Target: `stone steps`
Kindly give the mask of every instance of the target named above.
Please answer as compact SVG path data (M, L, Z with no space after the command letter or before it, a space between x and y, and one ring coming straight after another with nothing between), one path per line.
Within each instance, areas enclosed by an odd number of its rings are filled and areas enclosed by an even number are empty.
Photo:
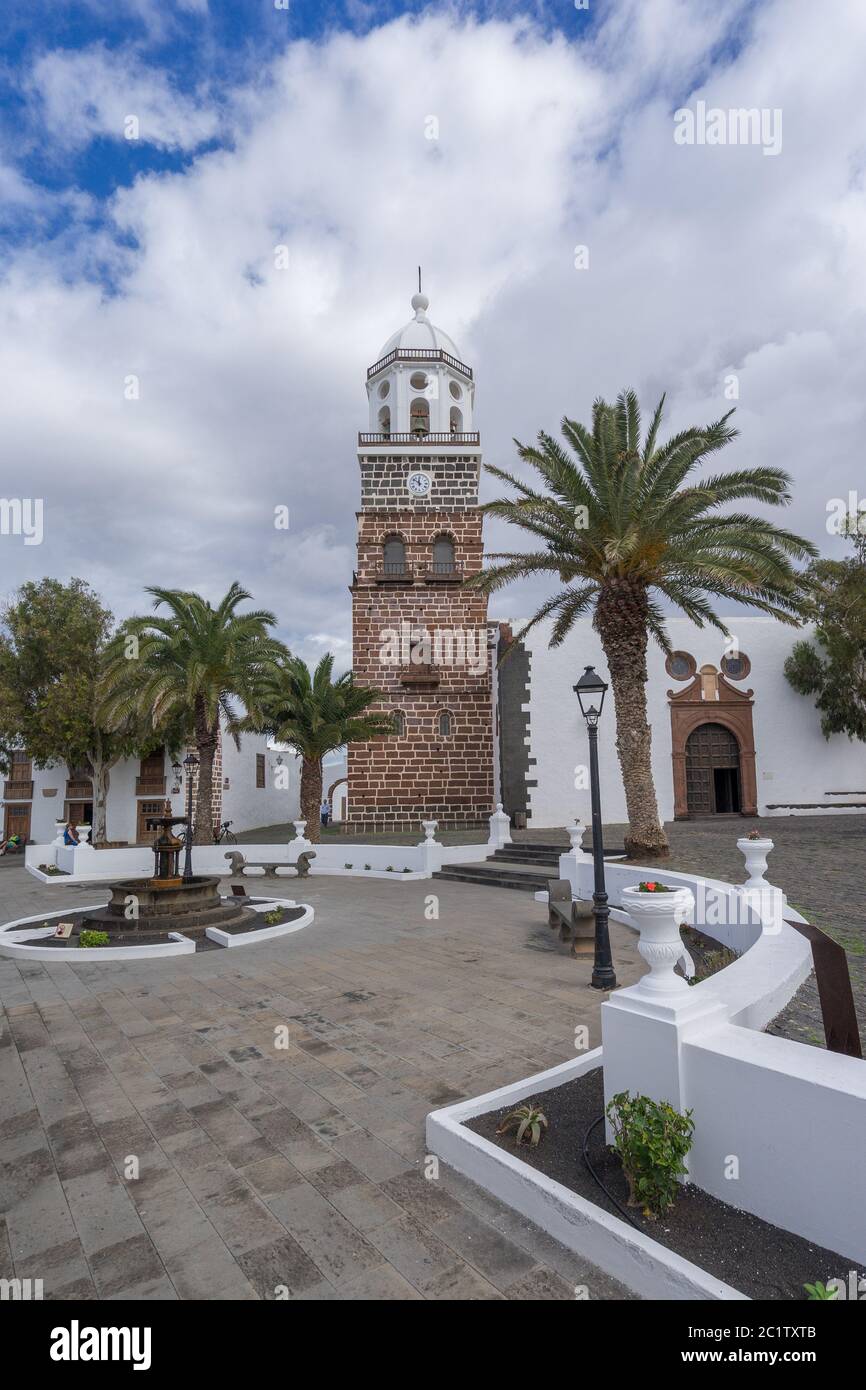
M551 874L540 872L530 866L520 865L513 867L502 864L497 866L485 863L451 865L433 874L433 878L472 883L529 892L547 890Z
M569 849L567 845L532 842L514 842L498 850L486 860L475 863L447 865L432 877L527 892L548 891L550 879L559 878L559 857ZM605 857L621 855L625 851L605 848Z

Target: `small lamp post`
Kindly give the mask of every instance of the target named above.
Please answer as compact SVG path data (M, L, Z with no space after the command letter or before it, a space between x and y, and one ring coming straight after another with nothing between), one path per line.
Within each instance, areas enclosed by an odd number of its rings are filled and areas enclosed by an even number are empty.
M187 822L185 842L185 853L182 879L187 882L193 878L191 853L193 833L193 809L192 805L193 789L193 775L199 764L199 760L195 754L189 753L183 761L183 767L187 777L187 811L186 816Z
M617 983L612 961L608 924L609 918L608 898L605 885L598 761L598 723L608 687L592 666L587 666L583 674L573 688L578 697L580 709L587 726L589 740L594 878L595 951L591 985L597 989L614 989Z

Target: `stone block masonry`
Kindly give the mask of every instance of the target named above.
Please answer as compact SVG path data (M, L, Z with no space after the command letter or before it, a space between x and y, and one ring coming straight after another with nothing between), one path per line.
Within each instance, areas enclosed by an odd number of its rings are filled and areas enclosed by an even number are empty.
M384 690L382 706L401 720L399 733L348 748L348 819L351 832L415 831L423 819L435 819L444 830L486 825L493 799L493 724L491 670L495 654L487 645L487 598L467 589L453 576L431 573L434 540L445 535L453 542L456 571L462 580L481 570L483 557L482 518L477 506L479 456L359 456L362 480L362 509L358 514L358 561L353 586L353 668L356 679ZM394 577L383 573L383 546L393 536L404 543L406 574ZM424 499L410 498L405 480L415 471L424 471L432 482ZM425 634L433 653L422 650ZM415 651L407 652L410 635Z

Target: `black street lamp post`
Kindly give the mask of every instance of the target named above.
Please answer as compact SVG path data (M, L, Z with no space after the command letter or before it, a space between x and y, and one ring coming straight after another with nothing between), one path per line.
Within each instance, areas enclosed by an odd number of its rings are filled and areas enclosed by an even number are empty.
M193 878L191 853L193 833L193 775L195 770L199 765L199 760L195 754L190 753L183 761L183 765L187 778L187 800L185 850L184 865L182 879L187 882Z
M587 725L589 739L594 878L595 951L591 982L592 988L609 990L615 988L617 983L613 966L609 935L609 910L605 882L598 760L598 723L608 687L592 666L587 666L584 673L573 688L577 694L581 712Z

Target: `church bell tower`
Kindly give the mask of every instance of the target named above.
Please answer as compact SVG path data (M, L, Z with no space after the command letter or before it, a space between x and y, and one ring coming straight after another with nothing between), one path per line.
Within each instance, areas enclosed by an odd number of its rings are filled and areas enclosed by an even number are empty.
M444 829L478 826L491 814L493 793L493 719L486 597L462 585L483 566L482 518L477 506L481 454L479 433L473 429L475 378L452 340L428 319L429 299L420 291L412 297L413 318L385 344L367 373L368 429L357 438L362 500L358 518L357 568L353 582L353 669L356 680L382 689L386 698L378 708L393 718L394 734L348 747L348 828L353 832L412 831L428 818Z

